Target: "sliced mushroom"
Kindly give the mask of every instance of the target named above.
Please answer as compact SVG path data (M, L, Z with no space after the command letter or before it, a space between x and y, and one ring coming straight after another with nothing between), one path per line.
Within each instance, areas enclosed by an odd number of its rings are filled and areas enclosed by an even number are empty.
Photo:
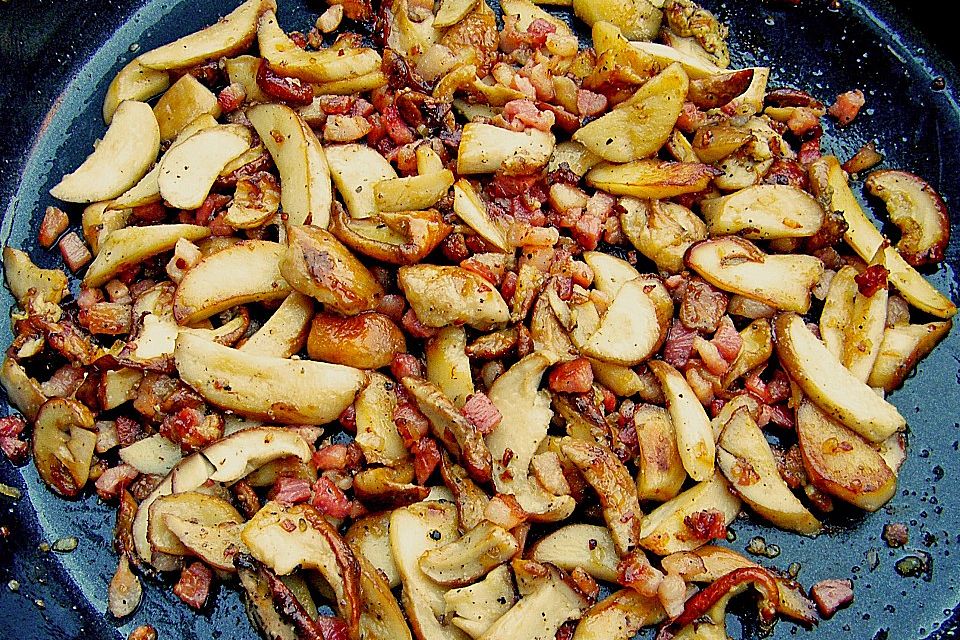
M43 403L36 414L32 443L34 460L39 474L48 487L59 495L69 498L77 496L87 483L97 438L94 426L94 417L86 406L70 398L54 398Z
M618 590L586 611L576 629L572 640L628 640L634 637L642 628L660 623L666 616L658 599L644 596L632 588Z
M755 185L720 198L703 200L701 209L711 235L739 234L751 240L766 240L782 238L810 237L819 230L824 218L823 210L815 198L798 188L787 185Z
M445 452L441 458L440 469L444 483L454 496L461 530L466 531L473 529L483 521L485 511L490 499L486 492L471 479L464 468L454 463Z
M546 536L532 546L529 557L539 562L551 564L570 572L578 566L596 579L612 582L617 582L619 556L609 527L587 524L572 524L565 526Z
M492 571L482 580L470 586L449 590L444 594L445 610L444 615L450 617L451 624L461 629L474 638L479 638L488 630L493 623L501 617L514 605L516 598L511 572L509 566L501 565Z
M390 585L378 568L362 554L355 554L360 567L360 604L359 637L365 640L411 640L411 632L398 602L391 590Z
M149 506L149 521L147 529L147 537L154 552L182 556L190 554L190 549L183 544L177 534L168 527L167 517L179 518L188 524L210 527L222 524L239 524L244 520L237 510L227 501L221 498L194 491L186 491L160 497ZM219 562L229 571L232 567L232 561L221 558Z
M529 593L525 595L508 611L489 627L485 633L481 636L481 640L492 640L497 638L510 637L519 640L548 640L554 637L561 625L567 621L579 619L588 606L586 598L566 583L554 569L548 577Z
M395 466L409 459L409 453L403 442L393 418L393 412L398 402L395 389L396 383L380 373L372 373L368 383L358 395L354 405L356 416L357 431L355 440L363 452L368 463Z
M647 285L637 278L628 282L622 286L611 304L601 318L597 327L584 342L580 340L578 345L582 353L593 358L626 366L634 366L646 360L657 350L665 337L666 325L661 325L656 306L650 296L646 292ZM574 337L574 344L579 341Z
M466 324L481 330L487 330L509 320L509 310L499 291L488 281L476 274L460 267L419 264L399 268L398 281L419 321L426 326L438 328L453 324Z
M908 263L915 266L943 261L950 234L950 221L946 206L933 187L917 176L908 172L892 170L883 170L871 173L865 184L866 189L873 195L884 201L891 220L900 230L901 238L896 248Z
M263 325L239 347L240 350L251 354L287 358L301 351L306 341L309 330L310 320L313 315L313 299L298 292L291 292Z
M705 510L717 510L722 516L725 525L733 521L740 509L740 500L730 490L729 483L718 473L711 478L694 486L661 505L645 518L641 527L641 545L646 549L661 556L676 552L695 549L709 542L693 534L685 521L687 517Z
M714 436L710 427L710 421L702 405L682 374L666 362L657 360L649 362L649 367L661 384L675 431L680 457L686 471L694 480L701 481L708 480L714 471L715 451Z
M631 197L620 198L620 204L623 210L620 216L621 226L628 239L643 255L654 261L659 269L675 274L684 268L683 259L686 250L694 243L703 240L707 237L707 228L703 221L689 209L681 205L667 201L652 200L646 201Z
M509 174L528 174L546 165L551 155L554 145L554 135L531 128L521 133L483 123L468 123L463 129L457 157L457 173L461 175L491 173L501 170Z
M178 336L174 355L180 376L211 403L252 418L290 424L320 425L333 421L353 402L356 394L366 381L366 374L359 370L339 365L254 355L220 345L204 338L184 332Z
M137 469L140 473L165 476L183 459L181 447L160 434L153 434L122 448L118 452L121 460Z
M346 623L352 637L357 637L360 614L360 570L356 558L334 528L314 509L308 505L283 506L275 502L268 502L244 527L240 535L252 556L281 575L289 574L298 567L318 570L333 590L335 608L338 614Z
M347 216L342 207L334 206L329 231L344 244L360 254L392 264L405 265L418 263L431 253L453 230L436 210L392 212L360 218Z
M529 475L529 465L545 437L553 415L548 392L538 390L543 373L556 362L556 357L548 352L535 352L522 359L496 380L487 394L503 416L501 422L486 438L493 462L493 483L498 492L514 495L522 508L535 520L554 521L565 519L572 513L576 503L571 496L553 496L545 492Z
M637 546L640 541L640 525L643 515L638 501L636 484L624 465L607 446L576 439L568 436L561 441L562 451L569 460L574 463L597 493L602 506L604 519L610 529L617 550L620 555L627 554Z
M50 269L43 269L34 264L27 253L6 245L3 249L3 268L6 281L11 293L20 305L24 306L31 291L41 300L51 305L58 305L68 291L68 282L66 274L62 270Z
M445 327L426 343L424 351L426 363L426 376L428 380L439 387L443 392L458 408L462 408L467 399L475 390L471 371L470 360L466 353L466 335L463 327Z
M888 393L900 386L919 361L929 353L948 334L952 327L952 320L917 325L904 325L885 328L879 351L867 383L872 387L881 387Z
M388 316L375 312L362 313L354 316L343 316L323 312L315 315L312 321L307 342L307 352L311 359L319 360L364 369L376 369L389 366L396 354L407 352L405 337L401 330Z
M677 496L687 476L679 450L675 427L669 413L661 407L644 404L636 407L633 418L638 441L638 450L635 460L637 467L637 493L640 500L665 501Z
M44 393L39 382L29 376L21 365L7 355L0 370L0 383L6 392L8 401L15 407L29 420L35 420L41 407L48 399Z
M436 386L424 379L413 377L406 377L401 380L404 387L417 404L430 423L432 433L437 437L452 454L456 456L473 479L480 483L488 482L491 475L491 454L482 436L476 428Z
M727 423L718 441L717 459L719 467L734 489L753 510L779 527L806 535L814 535L823 528L820 523L790 490L780 474L773 453L762 432L746 409L737 410Z
M779 359L790 376L814 402L845 425L873 442L880 442L892 434L905 428L906 421L896 408L851 374L807 327L801 317L791 312L779 316L774 324L775 345Z
M588 185L615 195L631 196L647 199L666 199L683 194L703 191L709 186L717 172L712 166L698 163L683 163L663 161L655 159L647 159L621 164L612 164L604 162L593 167L586 175L586 181Z
M510 532L499 526L486 522L480 524L458 539L450 542L441 547L427 551L419 559L420 569L429 577L439 584L446 586L462 587L471 584L516 555L520 549L516 539Z
M186 224L168 224L118 229L105 238L96 257L87 270L83 282L87 287L99 287L104 285L120 271L160 253L171 250L181 238L192 241L196 241L208 237L211 231L208 227Z
M461 179L454 186L454 211L462 222L471 228L488 243L500 251L507 252L512 250L503 231L491 218L484 203L479 196L471 183L465 179Z
M374 197L373 184L379 181L398 177L390 162L370 146L358 144L346 144L329 147L326 151L327 159L330 165L334 182L352 218L361 219L373 216L377 210Z
M823 263L815 257L800 254L780 255L769 255L747 240L734 236L708 239L694 245L686 252L685 263L711 284L723 290L743 295L783 310L805 313L810 307L810 291L823 275Z
M391 589L401 585L400 574L393 556L389 535L391 512L386 511L362 517L351 524L344 536L344 540L350 547L358 559L362 558L371 564L378 573L382 573Z
M854 304L859 291L855 279L858 274L856 267L847 265L840 268L831 280L819 321L820 336L829 351L838 359L842 359L845 349L846 331L854 314Z
M270 427L254 427L237 432L203 449L203 456L216 468L211 474L210 479L217 482L231 483L244 477L256 469L273 460L293 455L306 463L312 455L309 445L301 434L292 430Z
M429 487L413 483L415 473L413 464L407 463L394 467L378 467L370 468L357 472L353 480L353 486L355 498L368 506L386 508L402 507L425 499L429 493Z

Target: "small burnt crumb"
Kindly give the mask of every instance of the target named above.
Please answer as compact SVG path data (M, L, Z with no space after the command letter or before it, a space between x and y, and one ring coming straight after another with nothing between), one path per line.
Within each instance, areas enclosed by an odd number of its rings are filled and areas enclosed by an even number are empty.
M884 526L882 536L883 539L890 548L900 548L906 545L909 541L909 536L908 529L906 524L897 522L898 523L889 523Z
M946 82L944 77L938 76L933 79L931 83L931 89L935 91L943 91L946 87Z
M591 551L596 549L598 545L598 543L596 539L591 538L588 542L588 546Z

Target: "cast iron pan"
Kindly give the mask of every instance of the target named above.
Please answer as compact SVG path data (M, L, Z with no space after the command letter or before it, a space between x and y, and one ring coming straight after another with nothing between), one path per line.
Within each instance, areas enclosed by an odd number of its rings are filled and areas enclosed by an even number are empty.
M804 585L829 577L853 577L856 602L810 634L782 620L770 637L890 639L949 638L958 627L960 569L953 554L960 553L960 501L953 496L960 487L960 393L960 337L955 330L892 398L911 424L909 456L900 476L900 492L883 511L869 516L844 510L830 518L830 529L816 539L805 539L742 519L733 524L738 551L757 535L782 551L770 562L783 568L798 561ZM952 208L960 208L960 184L954 176L960 160L960 113L957 70L931 43L951 44L943 20L948 2L926 2L910 11L911 19L879 0L844 0L831 10L829 0L801 0L799 8L753 0L708 1L704 3L730 25L736 64L772 66L771 86L798 86L828 101L839 92L858 87L866 92L868 108L849 129L828 131L826 150L846 159L867 140L876 138L889 166L913 171L931 181ZM155 0L150 2L14 0L0 4L0 190L3 206L1 242L28 249L41 264L53 264L55 256L36 249L36 229L45 206L53 202L46 192L64 173L75 168L104 130L99 112L107 84L117 70L140 50L150 49L210 23L235 5L236 1ZM117 562L110 548L114 511L93 497L69 503L56 498L43 487L32 465L15 470L7 461L0 462L0 480L24 491L20 501L0 500L0 638L123 638L138 624L153 623L162 638L254 638L236 592L219 587L211 599L215 604L198 616L179 603L166 586L148 582L143 604L132 618L119 625L105 614L107 584ZM960 226L955 219L947 263L931 275L936 285L958 299L955 271L960 263ZM287 29L308 29L321 7L298 0L283 0L280 19ZM901 521L910 526L910 542L904 550L889 550L880 538L884 522ZM894 563L908 554L924 558L926 570L913 577L900 577ZM40 550L39 544L77 535L80 546L69 555ZM752 638L759 634L748 615L730 625L731 635ZM5 310L13 303L4 289L0 303ZM4 320L0 340L10 341ZM16 592L7 585L12 579L20 584ZM916 28L921 22L933 41ZM10 410L2 402L0 416Z

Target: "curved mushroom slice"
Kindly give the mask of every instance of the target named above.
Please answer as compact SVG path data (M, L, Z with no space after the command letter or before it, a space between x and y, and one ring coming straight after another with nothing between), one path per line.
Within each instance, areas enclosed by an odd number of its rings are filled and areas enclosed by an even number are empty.
M6 356L0 369L0 382L7 395L7 399L11 405L15 407L30 421L35 420L41 407L48 399L38 381L28 375L23 367L9 356Z
M171 224L140 227L128 227L114 231L101 243L100 251L84 276L83 283L89 287L99 287L104 285L120 271L160 253L171 250L181 238L191 241L195 241L208 237L211 231L208 227L186 224Z
M509 174L528 174L546 165L553 151L555 139L551 133L531 129L521 132L517 132L483 123L469 123L464 126L458 151L457 164L457 173L461 175L491 173L502 171Z
M54 398L43 403L37 411L32 440L33 456L38 473L49 488L59 495L70 498L77 496L87 483L97 438L93 416L86 406L70 398Z
M183 459L182 451L180 445L159 434L154 434L120 449L118 453L123 462L132 466L140 473L165 476Z
M215 94L195 77L188 73L181 76L159 99L153 109L159 128L162 141L183 142L191 135L201 129L218 127L216 120L221 114L221 108ZM125 206L134 206L133 193L141 193L145 199L148 194L147 187L155 185L159 172L159 167L155 167L156 171L152 171L137 185L118 199Z
M649 55L664 67L678 61L691 79L707 79L715 75L726 73L726 70L694 54L680 50L671 46L655 42L631 41L632 46Z
M686 522L687 518L701 512L709 510L718 511L722 516L724 525L728 525L736 516L740 509L740 500L730 490L729 485L722 475L717 473L710 479L694 486L657 508L643 520L641 528L641 546L661 556L680 551L688 551L697 548L710 541L695 535Z
M344 536L344 540L351 548L358 559L362 558L371 564L378 573L382 573L391 589L400 585L401 581L399 571L392 552L389 533L391 514L390 510L366 516L355 521L349 528Z
M680 456L686 471L694 480L705 481L713 475L715 458L715 442L709 419L702 405L682 374L668 363L657 360L649 362L649 367L661 384L675 431Z
M378 182L398 177L394 167L378 152L369 146L357 144L332 145L325 150L332 173L333 180L352 218L357 219L372 217L377 211L374 194L373 185Z
M439 200L445 196L454 182L453 173L446 168L432 173L420 173L419 175L386 179L373 183L374 200L378 211L383 212L392 212L425 210L436 205Z
M878 252L883 248L881 264L889 270L889 280L910 304L921 310L941 318L949 318L956 314L956 305L937 290L903 259L894 247L884 247L885 239L863 211L850 188L845 175L837 159L831 156L826 156L818 161L820 167L825 169L827 177L826 186L830 189L831 209L841 212L848 227L843 238L865 262L873 261Z
M877 450L856 434L836 422L810 401L806 399L797 412L797 434L804 466L811 481L816 486L827 493L868 511L876 511L892 498L896 490L896 477Z
M621 226L625 235L640 253L652 260L662 272L677 273L684 269L683 258L686 251L693 243L703 240L707 237L707 228L703 221L688 208L673 202L654 200L642 200L632 197L624 197L619 200L624 212L620 214Z
M579 567L595 578L611 582L617 582L619 557L609 527L587 524L573 524L564 526L541 539L531 548L529 557L539 562L552 564L562 569L569 571Z
M224 346L184 331L178 336L174 356L181 378L211 403L247 417L288 424L321 425L335 420L352 402L367 376L360 370L333 364L252 355Z
M242 351L251 354L287 358L301 351L307 339L314 306L312 299L298 292L291 292L265 323L238 348Z
M622 164L601 163L592 168L586 175L586 181L588 185L615 195L623 195L646 199L665 199L684 194L700 192L706 189L717 173L716 169L707 164L670 162L654 159L645 159Z
M779 315L774 324L774 336L777 353L780 361L791 377L814 402L845 425L873 442L881 442L894 433L905 429L906 421L894 406L876 394L873 390L850 373L807 327L801 317L791 312Z
M254 628L272 640L300 640L297 630L293 624L275 608L273 594L268 581L261 573L262 565L248 556L240 555L237 560L236 567L239 580L244 592L244 600L247 616Z
M449 455L442 453L440 468L443 481L452 494L457 507L458 520L461 530L467 531L479 525L484 519L484 514L490 499L486 492L473 481L462 467L452 462Z
M373 310L384 293L383 288L368 269L328 231L314 226L297 226L289 229L287 250L280 263L280 273L293 288L322 302L327 309L346 315L354 315L361 312Z
M709 545L688 552L677 552L662 559L664 569L681 576L687 582L712 583L734 570L746 567L759 567L760 565L729 549L717 546ZM798 582L775 575L779 591L778 612L797 621L808 625L815 624L818 620L814 603L804 595Z
M67 275L59 269L42 269L34 264L26 252L8 246L3 248L3 274L7 281L7 286L20 306L24 307L31 290L39 299L52 305L58 305L68 291L68 284Z
M168 527L167 518L180 518L188 526L179 528L183 532L191 525L211 528L221 524L241 524L244 519L231 504L224 499L198 492L188 491L160 497L149 506L149 520L147 530L147 537L154 552L182 556L190 554L190 549L182 543L180 537ZM232 569L232 561L221 557L219 561L228 570ZM215 535L211 529L210 536Z
M603 517L611 532L616 549L620 555L627 554L637 546L640 540L640 526L643 515L639 505L636 484L624 465L607 446L575 439L571 437L566 437L561 440L561 447L564 454L580 471L599 497L603 510Z
M357 499L365 505L374 508L389 508L400 507L421 501L428 496L431 488L413 483L415 472L412 462L394 467L379 467L369 468L356 473L353 484L354 494Z
M819 230L824 218L824 212L817 200L801 189L787 185L755 185L720 198L703 200L701 209L711 235L739 234L751 240L763 240L812 236Z
M359 637L365 640L411 640L411 632L396 598L391 591L391 586L377 568L367 558L360 554L355 554L360 567L360 604Z
M445 586L462 587L473 583L500 565L508 561L521 551L517 540L509 531L495 524L484 522L475 527L460 538L450 542L441 547L426 551L419 559L420 568L424 574L439 584Z
M571 620L578 620L589 605L586 598L566 583L556 570L552 570L548 577L522 598L508 611L489 627L479 640L491 640L508 637L518 640L548 640L554 637L562 624Z
M476 428L436 386L425 380L414 377L404 377L401 382L408 393L412 396L421 412L427 417L433 433L452 454L456 456L473 479L480 483L489 482L491 474L491 454L482 436Z
M867 382L872 387L882 387L887 393L900 386L919 361L929 353L948 334L952 327L952 320L933 322L922 325L909 325L886 327L877 357Z
M119 71L109 85L104 101L102 112L105 123L110 125L117 109L123 101L129 100L145 102L165 91L170 85L169 73L148 68L141 65L139 59L134 59Z
M242 478L271 461L293 455L305 463L311 458L311 449L306 440L296 431L272 427L254 427L239 431L208 446L202 452L204 456L215 468L210 475L210 479L217 482L231 483Z
M280 173L281 188L281 205L290 226L305 224L308 220L315 226L324 228L328 225L332 202L332 188L330 170L325 152L313 131L293 110L285 105L271 103L256 106L246 111L247 116L270 153Z
M497 492L514 495L522 508L535 521L556 521L569 517L575 507L575 501L570 495L554 496L547 493L530 477L529 466L545 437L553 415L548 392L538 390L543 373L558 360L550 352L535 352L520 360L495 381L488 394L502 415L501 423L485 438L493 460L493 481Z
M479 196L471 183L465 179L460 179L454 186L454 211L461 221L472 229L487 242L501 251L508 252L511 248L502 229L491 219L485 204Z
M889 293L885 286L868 295L858 292L855 297L852 310L845 328L841 361L846 368L859 380L863 382L867 381L879 354L885 331Z
M450 623L464 631L474 638L482 636L493 623L502 616L514 605L516 598L511 571L508 566L502 565L492 571L482 580L470 586L449 590L444 594L445 610L444 615L450 618Z
M247 0L233 11L216 23L208 27L141 55L138 59L143 66L155 69L177 69L193 66L206 61L231 56L247 49L252 43L256 35L258 19L265 11L276 8L275 0Z
M307 341L307 353L311 359L352 366L362 369L377 369L389 366L397 354L407 353L406 340L402 331L390 317L376 312L363 313L352 316L343 316L325 312L320 312L313 317Z
M778 527L806 535L814 535L822 529L820 523L790 490L780 475L776 461L769 445L746 408L736 411L727 423L718 441L717 460L720 468L738 494L755 511Z
M218 176L227 164L250 148L250 139L237 133L247 130L233 128L229 125L220 125L197 133L169 150L160 161L157 182L161 197L173 207L194 211L202 206Z
M618 105L613 110L578 129L572 138L603 159L612 162L629 162L654 155L668 139L680 115L689 85L689 79L680 64L674 63L643 84L630 99Z
M259 21L257 36L261 56L267 60L273 70L280 75L294 77L309 82L328 82L359 77L378 70L381 64L380 55L374 50L367 48L350 48L344 49L333 47L309 52L297 46L278 25L274 10L265 11Z
M401 267L398 272L398 282L420 322L429 327L442 327L453 324L466 324L481 330L488 330L509 320L509 308L499 292L492 284L477 274L459 267L420 264Z
M64 176L59 183L50 190L51 196L68 202L89 203L109 200L118 196L137 183L147 172L156 159L160 142L159 126L151 108L146 103L128 100L118 106L108 129L103 138L91 155L73 172Z
M288 507L269 501L244 527L240 537L250 550L250 554L280 575L288 575L298 568L318 570L333 591L335 608L338 614L347 624L351 637L357 637L361 609L360 582L360 570L356 557L337 532L312 506L302 504ZM294 524L291 530L287 522Z
M452 227L444 221L441 215L435 210L382 213L371 217L348 217L342 207L334 207L329 230L343 243L358 253L392 264L405 265L419 262L435 249L452 231Z
M586 341L577 346L584 355L604 361L627 366L637 365L649 358L659 347L665 337L667 326L661 324L657 308L646 291L648 286L638 278L624 284L600 320L599 325Z
M665 501L677 496L687 476L679 450L676 432L672 419L667 411L657 406L644 404L637 406L634 415L634 424L638 439L638 450L635 460L638 469L637 480L637 493L640 500Z
M424 351L426 363L426 376L428 380L439 387L443 392L458 408L462 408L467 398L475 392L469 358L466 354L466 339L465 330L461 327L445 327L426 343Z
M419 558L428 551L439 548L458 537L456 509L452 504L437 502L423 502L395 510L391 513L389 531L391 547L403 585L402 603L418 640L466 640L467 636L459 628L440 622L446 608L444 596L447 589L434 582L420 569Z
M569 140L558 143L555 147L550 159L547 172L552 172L559 168L564 162L578 176L582 177L588 170L601 161L599 157L588 150L580 143Z
M666 615L658 599L644 596L631 588L618 590L586 611L578 624L572 640L631 640L642 628L657 624L665 619Z
M819 321L820 336L829 351L838 359L842 359L845 349L846 331L854 314L854 306L858 293L858 288L855 278L858 274L855 267L847 265L840 268L831 280Z
M191 325L232 307L251 302L273 300L286 297L290 292L290 286L280 273L279 264L286 248L279 243L255 240L247 240L202 258L198 264L188 270L177 287L174 303L174 314L178 323L182 325Z
M371 373L368 383L358 395L355 402L356 422L357 428L355 440L364 453L364 457L369 463L396 466L406 461L409 457L409 452L405 446L393 418L393 412L397 404L397 399L393 381L380 373Z
M904 171L884 170L871 173L865 184L866 189L885 203L890 219L901 231L901 238L895 247L908 263L914 266L941 262L950 237L950 221L946 205L934 189L918 176Z
M782 310L804 313L809 309L811 288L823 277L823 264L818 258L801 254L779 255L768 255L749 241L736 236L729 236L701 241L688 250L685 259L686 264L711 284L726 291L740 294Z

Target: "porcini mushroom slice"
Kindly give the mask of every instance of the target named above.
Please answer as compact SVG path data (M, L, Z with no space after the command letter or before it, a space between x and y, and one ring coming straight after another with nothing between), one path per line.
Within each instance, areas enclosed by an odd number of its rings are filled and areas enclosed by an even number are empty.
M363 554L354 554L360 566L360 608L359 631L360 637L366 640L411 640L411 632L396 598L391 591L390 584L375 566Z
M3 249L3 268L6 281L11 293L20 305L24 305L31 290L39 299L57 306L68 291L68 282L66 274L62 271L55 269L43 269L34 264L27 253L6 245Z
M908 325L887 327L884 332L878 355L867 383L872 387L879 387L889 392L900 386L908 374L912 371L919 360L926 356L949 332L952 327L952 321L933 322L921 325Z
M36 414L32 441L33 455L38 473L50 489L64 497L76 497L86 484L97 438L93 416L86 406L71 398L54 398L43 403Z
M816 257L799 254L783 255L779 254L769 255L747 240L735 236L708 239L693 245L687 252L685 260L687 265L716 287L733 293L737 293L780 309L804 313L809 309L811 289L823 276L823 264Z
M248 354L183 331L178 337L174 354L180 377L211 403L250 418L267 420L287 424L321 425L333 421L351 404L367 377L362 371L345 366L302 360L293 360Z
M525 174L545 166L549 160L554 146L554 136L550 133L532 129L521 132L517 132L483 123L469 123L464 126L458 151L457 166L457 173L461 175L491 173L501 170L514 174Z
M203 493L190 491L160 497L150 505L150 516L147 531L148 539L154 552L183 556L190 554L190 549L183 544L179 536L168 527L167 517L181 518L188 526L179 528L185 532L190 524L209 527L229 523L238 524L245 520L230 503L221 498ZM226 563L226 569L232 568L232 562L219 558L220 564Z
M517 540L509 531L495 524L484 522L469 531L460 538L450 542L442 547L426 551L419 560L421 570L429 577L439 584L446 586L463 586L471 584L514 556L521 550Z
M819 203L807 192L789 185L756 185L722 197L704 200L701 204L701 209L711 235L739 234L751 240L763 240L812 236L818 231L823 221L824 213Z
M862 438L829 417L826 413L807 399L797 411L797 434L804 466L811 481L820 489L838 498L868 511L875 511L884 505L896 492L896 477L877 451Z
M927 182L915 175L907 172L894 170L884 170L871 173L865 184L866 189L885 203L890 219L901 231L901 238L896 247L898 251L910 265L916 266L942 261L950 237L950 222L947 208L940 196Z
M589 524L572 524L564 526L541 539L531 548L529 557L539 562L551 564L570 572L578 566L596 579L614 582L619 578L617 568L619 557L609 527Z
M615 592L586 611L578 624L573 636L574 640L631 640L642 628L656 624L667 617L657 597L645 597L632 588L625 588Z
M452 504L428 501L393 510L390 519L390 543L403 586L402 603L415 633L420 640L465 640L468 636L458 628L442 621L446 607L443 596L447 590L430 579L420 568L419 559L427 551L438 548L458 538L456 509Z
M555 521L567 518L576 506L571 496L553 496L545 492L530 476L529 468L533 457L546 436L553 414L548 393L538 389L545 370L556 362L556 357L548 352L534 352L516 363L495 381L488 394L502 415L501 423L485 438L493 460L493 481L497 492L514 495L522 508L536 520Z
M389 535L391 511L384 511L363 517L352 523L344 535L344 539L358 558L362 557L370 563L378 573L382 573L391 589L401 585L400 574L393 556Z
M462 408L467 399L475 390L469 359L466 353L466 337L464 328L452 326L443 328L432 338L427 341L424 350L426 365L426 376L428 380L439 387L443 392L458 408Z
M720 469L740 496L756 512L780 528L811 536L821 531L821 524L790 490L780 475L775 458L759 427L746 409L742 408L734 413L722 432L718 443L717 458Z
M38 381L28 375L24 367L10 357L6 356L0 369L0 383L7 394L7 398L11 405L15 407L29 420L35 420L40 408L48 399Z
M687 472L695 481L706 481L713 475L715 458L715 442L709 419L699 400L682 374L666 362L657 360L649 362L649 367L661 384L675 431L680 457Z
M687 476L679 451L675 427L669 413L661 407L648 404L641 404L636 407L633 420L638 439L638 452L635 459L638 471L637 476L637 492L639 500L650 500L665 501L678 494Z
M307 338L314 307L312 299L298 292L291 292L263 325L239 347L240 350L251 354L287 358L301 351Z
M210 236L210 229L204 226L185 224L169 224L138 227L128 227L114 231L102 242L97 256L88 269L83 281L88 287L99 287L104 285L120 271L160 253L171 250L181 238L191 241L196 241Z
M351 218L360 219L371 217L377 212L373 187L379 181L398 178L395 169L381 154L371 147L359 144L345 144L330 147L326 149L327 158L332 172L333 180L349 212Z
M484 203L470 182L465 179L461 179L454 184L454 211L463 223L471 228L486 241L501 251L506 252L512 250L503 231L491 218Z
M586 598L566 583L555 570L549 577L524 596L508 611L488 628L479 640L493 640L499 638L510 637L519 640L547 640L553 637L562 624L568 621L579 619L588 606Z
M301 434L292 430L270 427L254 427L239 431L214 443L203 449L203 456L215 467L209 478L217 482L232 483L244 477L267 463L277 459L293 456L305 463L311 458L310 446Z
M218 126L198 132L183 142L171 148L161 161L158 177L158 185L161 197L173 207L190 210L198 209L206 199L217 177L229 162L250 148L249 132L245 129L246 136L238 135L239 130L227 125Z
M634 366L649 358L658 348L665 333L652 300L645 292L646 285L639 278L624 284L600 320L599 326L580 347L581 353L597 359L627 366Z
M729 485L721 474L717 473L711 478L694 486L656 508L644 520L641 527L641 546L661 556L676 552L695 549L710 541L693 534L685 519L701 512L710 510L718 512L724 525L729 525L739 512L741 503L739 498L732 493Z
M147 172L157 157L160 141L159 125L151 107L143 102L124 101L116 109L109 128L101 141L91 155L73 172L64 176L50 192L53 197L69 202L88 203L110 200L120 195L139 181Z
M355 440L364 453L365 458L369 463L395 466L409 459L409 454L392 418L397 399L393 381L380 373L371 373L368 383L358 395L355 404L357 430Z
M470 586L449 590L443 595L446 607L445 615L450 617L451 624L461 629L474 638L479 638L491 625L511 608L517 599L509 566L501 565L492 571L482 580Z
M774 338L778 357L790 376L815 403L846 426L873 442L881 442L892 434L905 428L906 421L896 408L851 374L807 327L801 317L792 313L779 315L774 324Z
M347 625L352 637L356 637L360 614L360 569L353 553L333 527L313 507L303 504L286 507L275 502L269 502L245 525L240 537L249 549L251 555L280 575L286 575L298 568L318 570L334 593L334 608Z
M279 264L286 248L279 243L255 240L247 240L202 258L198 264L188 270L178 285L174 301L174 315L180 325L190 325L234 306L251 302L274 300L286 297L291 291L290 286L280 273Z
M460 267L419 264L400 268L398 274L399 283L420 322L429 327L442 327L452 324L466 324L481 330L487 330L510 319L509 308L499 292L493 285L480 276Z

